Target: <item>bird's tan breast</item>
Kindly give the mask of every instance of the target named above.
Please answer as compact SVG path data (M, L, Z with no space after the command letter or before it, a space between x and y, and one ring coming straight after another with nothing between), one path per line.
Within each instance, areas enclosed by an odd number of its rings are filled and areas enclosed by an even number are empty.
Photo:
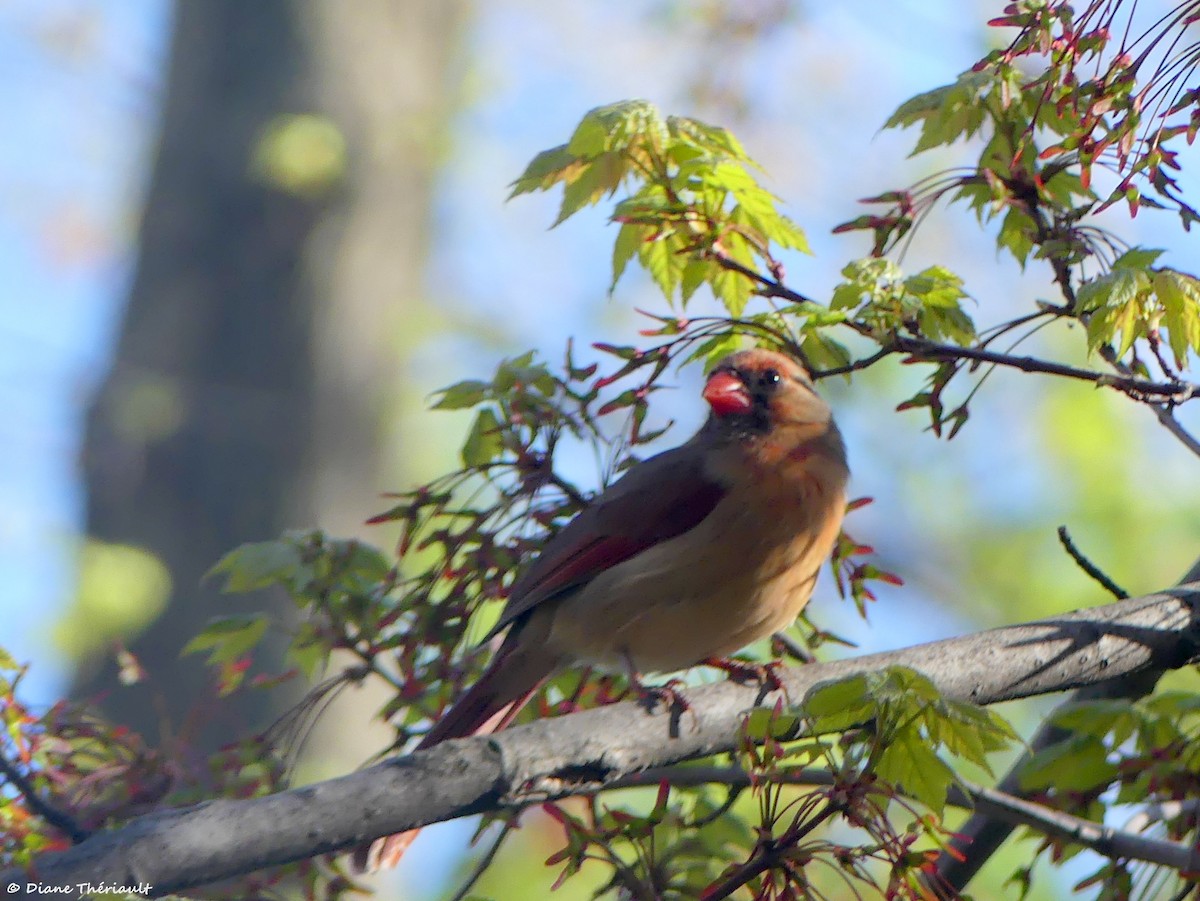
M603 573L555 606L549 641L555 650L581 661L617 668L630 663L641 672L670 671L688 667L707 657L727 655L790 624L809 600L819 571L837 539L845 503L843 482L802 481L783 493L776 484L744 484L729 493L706 519L691 531L649 549Z

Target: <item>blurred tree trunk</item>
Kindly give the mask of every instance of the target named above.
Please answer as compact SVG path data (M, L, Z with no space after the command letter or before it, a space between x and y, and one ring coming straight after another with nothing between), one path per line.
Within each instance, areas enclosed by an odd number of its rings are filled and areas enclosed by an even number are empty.
M177 724L212 680L197 658L180 659L179 650L212 616L271 605L286 622L288 604L280 599L225 598L201 577L223 553L242 542L272 538L285 528L319 525L337 534L353 533L396 479L396 448L386 447L388 392L401 382L399 329L405 315L421 302L433 179L458 81L457 50L462 5L434 0L361 0L353 5L281 0L208 0L178 4L158 150L140 232L140 256L112 370L89 411L85 449L89 538L146 548L168 566L174 587L166 610L130 644ZM297 187L260 166L264 134L275 134L298 114L309 114L345 147L344 167L336 153L324 182ZM203 747L226 741L246 727L265 725L272 711L253 694L209 713ZM142 686L112 692L104 701L110 715L154 739L160 734L158 716ZM85 697L116 685L109 648L96 648L97 655L80 664L74 694Z

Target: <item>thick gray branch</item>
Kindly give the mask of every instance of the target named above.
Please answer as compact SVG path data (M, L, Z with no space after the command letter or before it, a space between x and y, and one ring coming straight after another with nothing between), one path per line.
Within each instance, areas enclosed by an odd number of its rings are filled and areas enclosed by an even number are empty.
M629 773L734 749L744 715L758 704L772 704L776 697L749 686L728 682L687 690L690 709L680 714L624 703L509 729L497 735L453 741L348 776L258 799L213 801L189 808L144 816L122 828L94 836L71 850L40 856L33 876L16 871L0 874L0 883L36 881L45 886L91 883L150 884L154 896L351 846L370 838L465 815L604 787ZM818 683L897 665L915 668L931 678L947 697L984 704L1081 687L1149 669L1181 667L1200 651L1200 582L1173 590L1036 622L844 661L786 669L779 673L787 698L798 703Z
M1009 837L1015 827L1012 822L990 816L986 810L981 810L969 818L956 832L949 845L949 849L937 858L930 884L934 892L946 897L956 897ZM1163 670L1148 667L1100 684L1084 687L1068 698L1062 706L1083 702L1108 699L1134 699L1153 692ZM1029 749L1009 770L997 787L1002 792L1013 795L1021 795L1021 772L1032 755L1068 738L1070 734L1046 720L1030 740ZM1200 558L1180 580L1181 586L1200 581Z

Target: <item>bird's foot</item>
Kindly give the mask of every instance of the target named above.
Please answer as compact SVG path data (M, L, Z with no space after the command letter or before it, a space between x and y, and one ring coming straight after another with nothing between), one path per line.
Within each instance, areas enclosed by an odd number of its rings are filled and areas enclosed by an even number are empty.
M691 710L691 704L687 700L682 691L684 684L681 680L673 679L662 685L654 686L645 684L634 674L631 678L631 688L640 701L651 709L659 703L663 704L674 713L683 713Z
M776 691L783 690L784 686L778 675L778 671L783 665L776 660L763 664L729 658L710 657L701 661L702 665L709 666L726 672L732 680L742 683L756 682L766 691Z
M691 705L680 690L685 685L681 680L673 679L660 686L649 686L644 683L632 659L628 654L623 654L625 667L631 691L646 708L651 713L659 703L664 704L670 715L672 736L677 735L680 721L683 713L690 712L694 722L696 717Z
M673 679L661 686L648 686L643 684L636 674L631 674L631 691L635 693L649 712L653 713L661 703L669 715L669 730L672 737L679 737L681 726L684 713L690 714L693 728L698 728L698 721L694 710L682 691L685 684L680 680Z
M596 703L599 707L623 701L629 694L629 689L623 686L618 687L614 676L606 674L597 679L595 690Z

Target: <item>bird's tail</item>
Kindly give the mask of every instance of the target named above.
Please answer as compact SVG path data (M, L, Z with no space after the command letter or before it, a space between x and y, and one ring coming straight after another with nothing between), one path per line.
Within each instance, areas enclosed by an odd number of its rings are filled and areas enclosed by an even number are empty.
M493 733L507 726L555 668L555 661L536 651L531 653L516 643L510 635L485 673L428 731L415 750L425 750L448 739ZM356 872L372 872L395 867L420 831L413 829L374 840L359 846L352 853L352 865Z

